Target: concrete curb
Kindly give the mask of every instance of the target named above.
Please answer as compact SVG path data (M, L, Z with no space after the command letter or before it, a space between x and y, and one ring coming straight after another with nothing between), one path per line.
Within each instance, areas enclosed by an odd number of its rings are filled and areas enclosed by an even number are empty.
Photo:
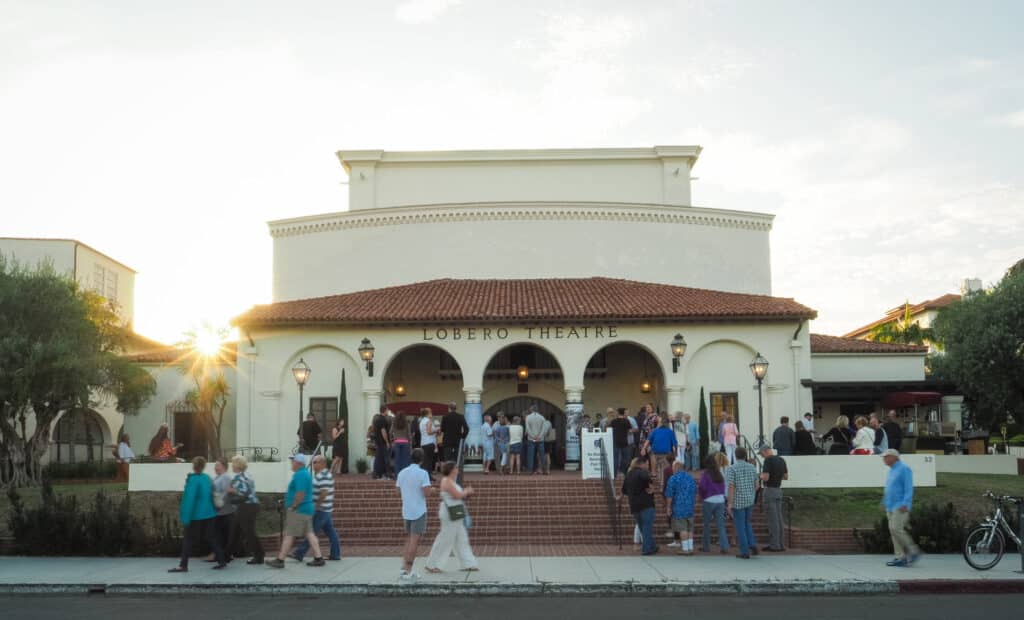
M300 594L332 594L379 597L437 597L455 595L481 597L512 597L623 596L646 597L815 595L890 594L902 592L902 584L894 582L879 583L862 581L773 581L769 582L669 582L665 583L619 582L597 584L587 583L581 584L540 582L533 584L463 583L440 584L430 583L403 584L393 583L355 584L112 584L0 584L0 594L72 594L149 595ZM949 582L944 582L943 591L949 592ZM967 582L975 587L985 582Z

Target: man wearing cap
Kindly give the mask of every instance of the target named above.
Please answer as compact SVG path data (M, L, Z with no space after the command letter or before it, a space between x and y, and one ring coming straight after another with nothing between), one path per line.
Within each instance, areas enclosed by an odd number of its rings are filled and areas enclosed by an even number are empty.
M288 486L284 504L287 512L281 547L276 558L265 563L271 568L284 568L287 555L291 550L296 538L305 538L315 554L314 560L308 563L309 566L320 567L325 565L318 541L313 531L312 524L314 510L312 478L307 468L307 455L300 453L290 457L293 474Z
M769 552L779 552L784 551L783 538L783 523L782 514L783 494L781 488L782 481L788 479L788 470L786 462L781 456L774 454L771 446L767 444L762 444L759 451L764 459L760 476L763 486L762 500L767 519L769 535L769 543L763 550Z
M882 504L887 514L890 532L896 557L888 562L886 566L899 567L910 566L919 559L921 552L908 531L909 517L912 506L913 490L913 475L911 469L901 461L899 452L894 449L887 449L881 456L890 470L887 476Z

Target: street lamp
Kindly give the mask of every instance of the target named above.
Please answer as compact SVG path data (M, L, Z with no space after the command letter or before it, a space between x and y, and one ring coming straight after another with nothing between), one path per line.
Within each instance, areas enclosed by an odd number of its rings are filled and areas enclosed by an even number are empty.
M363 338L358 349L359 354L362 360L366 362L366 368L369 376L373 377L373 358L375 349L368 338Z
M677 373L680 365L680 360L685 354L687 348L687 344L684 337L680 334L676 334L670 345L673 358L673 373Z
M759 430L758 445L758 449L766 443L763 425L763 409L762 384L767 372L769 362L758 352L755 357L749 365L754 377L757 381L758 393Z
M301 427L303 419L303 413L304 387L311 373L310 368L301 357L299 361L292 369L293 375L298 385L300 394L299 405L299 422Z

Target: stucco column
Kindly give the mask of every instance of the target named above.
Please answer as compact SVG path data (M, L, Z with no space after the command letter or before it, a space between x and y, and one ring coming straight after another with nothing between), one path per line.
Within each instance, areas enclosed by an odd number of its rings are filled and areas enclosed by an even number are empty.
M360 426L350 431L353 436L362 434L362 429L367 429L374 415L378 414L381 403L382 391L378 389L363 389L364 403L364 415L362 420ZM351 420L347 428L352 428Z
M679 412L683 412L683 395L685 388L683 387L674 386L670 387L666 387L667 397L667 413L671 415Z
M581 452L580 447L580 427L584 411L583 400L584 387L570 386L565 388L566 399L565 412L566 426L564 430L565 436L565 454L566 458L565 469L569 471L579 470Z

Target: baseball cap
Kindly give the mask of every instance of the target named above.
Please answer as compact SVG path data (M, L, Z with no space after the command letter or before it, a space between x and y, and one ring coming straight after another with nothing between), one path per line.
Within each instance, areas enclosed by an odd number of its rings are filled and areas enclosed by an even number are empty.
M898 457L900 456L900 452L898 450L889 448L882 453L882 456L891 456Z
M291 460L298 462L303 465L305 465L308 463L307 456L304 454L300 453L289 457Z
M768 450L772 450L772 447L770 443L764 442L765 443L760 443L757 447L757 451L762 452Z

